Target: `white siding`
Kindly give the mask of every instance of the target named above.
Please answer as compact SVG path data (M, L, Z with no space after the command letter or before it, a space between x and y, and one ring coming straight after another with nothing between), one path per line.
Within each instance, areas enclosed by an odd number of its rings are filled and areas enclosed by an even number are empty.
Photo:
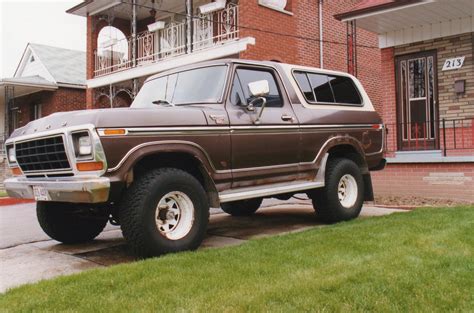
M474 32L474 17L463 17L465 18L453 19L448 21L432 23L433 24L425 24L418 26L405 28L400 30L387 32L379 35L379 48L385 48L407 44L449 36L458 35L464 33Z
M36 55L34 55L31 49L25 53L24 64L20 65L19 71L15 75L15 77L39 76L49 81L54 82L55 81L51 74L47 70L45 66L44 66ZM30 62L32 54L34 58L34 62Z

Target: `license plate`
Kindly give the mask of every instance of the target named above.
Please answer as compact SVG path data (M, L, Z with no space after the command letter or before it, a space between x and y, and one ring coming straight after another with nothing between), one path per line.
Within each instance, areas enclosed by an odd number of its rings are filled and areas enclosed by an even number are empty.
M44 187L40 186L33 186L33 191L34 197L36 201L46 201L50 200L49 194L47 190Z

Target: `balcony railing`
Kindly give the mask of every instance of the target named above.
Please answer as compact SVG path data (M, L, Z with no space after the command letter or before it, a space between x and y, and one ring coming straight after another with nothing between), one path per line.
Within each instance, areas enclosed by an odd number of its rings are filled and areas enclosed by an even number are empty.
M139 66L155 62L187 53L187 25L185 21L180 23L172 23L168 25L163 29L153 32L145 31L137 35L137 50L135 63L132 59L132 37L125 38L116 42L108 48L101 51L95 50L95 68L94 73L95 77L101 76L128 69L134 66ZM193 19L192 50L194 52L210 48L234 40L238 39L238 5L229 4L224 10L208 14L202 15Z
M441 150L444 156L453 155L474 155L474 118L465 118L463 119L444 119L433 121L410 123L398 123L386 124L387 135L385 141L386 152L390 154L399 151L418 151Z

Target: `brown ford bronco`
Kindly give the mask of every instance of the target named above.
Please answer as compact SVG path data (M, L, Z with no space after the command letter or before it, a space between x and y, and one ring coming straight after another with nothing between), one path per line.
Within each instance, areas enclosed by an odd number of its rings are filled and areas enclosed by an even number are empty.
M91 240L101 232L107 223L120 224L124 236L135 253L144 257L197 248L205 235L210 207L219 207L234 216L249 215L258 210L263 198L288 199L296 193L306 193L312 199L317 217L329 224L358 217L364 200L373 200L370 170L381 170L385 164L383 157L384 127L369 98L358 80L348 74L293 65L239 60L219 60L176 69L152 77L147 80L129 108L90 110L54 114L32 122L14 132L6 144L9 164L15 176L4 181L9 196L37 200L37 217L42 228L53 239L66 243L78 243Z

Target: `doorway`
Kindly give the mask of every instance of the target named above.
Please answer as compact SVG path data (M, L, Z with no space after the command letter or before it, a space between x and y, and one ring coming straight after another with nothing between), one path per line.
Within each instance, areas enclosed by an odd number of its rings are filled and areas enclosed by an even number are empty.
M396 58L397 105L397 112L398 148L403 151L424 150L434 150L439 148L439 135L437 80L436 51L430 51L421 53L400 56Z

